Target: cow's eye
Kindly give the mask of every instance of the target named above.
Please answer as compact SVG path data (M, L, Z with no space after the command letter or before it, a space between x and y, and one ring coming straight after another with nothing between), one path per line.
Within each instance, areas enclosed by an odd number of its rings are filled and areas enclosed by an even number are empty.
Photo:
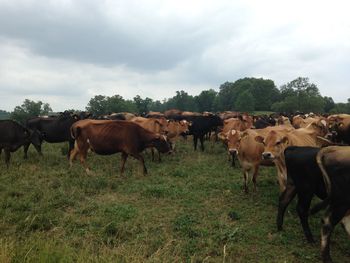
M282 144L281 143L281 141L279 141L275 144L278 145Z

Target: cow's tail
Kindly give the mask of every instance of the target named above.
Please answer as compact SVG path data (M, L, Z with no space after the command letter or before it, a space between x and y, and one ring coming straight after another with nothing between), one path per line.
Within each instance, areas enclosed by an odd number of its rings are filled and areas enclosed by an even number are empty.
M71 137L75 140L78 138L81 132L81 128L77 125L73 125L71 128Z
M320 150L317 155L316 158L317 163L321 171L326 190L327 194L327 197L322 201L317 204L311 208L310 213L311 215L316 213L320 211L321 210L326 208L330 202L331 190L331 183L330 179L323 162L324 157L324 153L328 151L330 149L326 148L324 148Z
M328 148L324 148L320 150L317 155L316 158L317 163L321 171L325 185L326 190L328 197L330 196L331 192L331 182L328 174L323 163L324 155L324 153L328 151L330 149Z

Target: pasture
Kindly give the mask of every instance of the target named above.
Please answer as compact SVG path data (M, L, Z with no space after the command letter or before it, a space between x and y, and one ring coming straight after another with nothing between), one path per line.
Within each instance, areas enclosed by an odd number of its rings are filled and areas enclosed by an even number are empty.
M109 156L100 156L90 153L87 160L95 174L87 175L77 160L71 170L64 155L67 148L66 144L43 144L44 157L39 157L31 145L28 160L23 160L22 149L13 154L8 171L2 159L0 165L0 262L320 262L319 243L311 245L306 242L295 209L295 200L291 203L285 216L284 231L277 233L275 222L279 192L274 168L261 168L258 180L258 192L246 194L242 191L242 175L240 169L230 167L224 147L221 143L205 142L206 152L193 152L192 140L178 142L176 155L162 156L162 163L152 162L149 152L144 154L149 176L143 177L138 162L130 157L126 164L125 178L119 177L120 154ZM335 262L349 262L350 254L350 244L345 232L338 224L332 238L332 255ZM311 228L318 242L320 237L321 213L309 219Z

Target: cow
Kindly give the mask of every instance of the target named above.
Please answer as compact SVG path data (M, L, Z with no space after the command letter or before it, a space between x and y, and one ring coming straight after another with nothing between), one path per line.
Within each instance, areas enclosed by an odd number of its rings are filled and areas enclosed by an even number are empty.
M142 127L152 132L166 135L168 132L168 124L167 120L163 117L159 118L149 118L139 117L135 117L131 119L131 121L136 123ZM154 160L154 150L152 147L151 151L152 157L153 162ZM161 161L160 151L159 153L158 151L158 161Z
M159 152L166 153L170 151L170 146L165 135L157 134L146 129L135 123L129 121L95 120L84 120L76 123L71 127L71 136L76 140L74 150L70 157L70 166L72 166L72 162L78 153L80 156L80 160L87 173L91 173L86 161L87 153L89 149L94 152L101 155L109 155L120 152L122 153L122 161L120 170L120 174L123 175L124 171L125 163L129 155L130 155L139 160L142 166L144 176L147 172L143 157L140 153L145 149L151 147L155 147Z
M330 145L331 142L323 138L328 132L326 125L324 120L319 120L318 122L309 124L306 128L302 128L289 131L290 132L285 131L271 130L265 137L261 136L257 136L255 140L263 144L264 144L265 148L262 154L263 159L268 160L273 160L277 169L277 175L281 193L285 190L287 179L285 163L284 156L284 151L287 146L319 146Z
M197 146L198 140L199 138L201 145L201 151L204 151L204 137L205 135L218 127L223 125L223 123L219 116L215 115L213 116L183 116L183 120L184 119L192 123L192 124L189 128L189 134L193 136L193 140L194 150L197 150Z
M7 168L9 167L11 152L15 152L19 147L26 145L30 145L31 142L37 149L40 145L40 136L36 131L32 131L24 127L20 124L14 121L10 120L0 120L0 154L3 148L5 155L5 161ZM24 154L24 158L27 159L27 153L25 150Z
M40 145L36 147L36 149L40 155L41 153L41 147L42 141L45 141L51 143L69 142L68 158L70 153L74 146L74 140L71 136L70 132L70 128L73 123L79 120L79 116L72 114L69 112L64 112L64 113L56 117L43 118L39 117L31 118L26 121L26 128L40 133L41 140ZM24 145L24 151L26 155L29 145Z
M331 146L321 149L316 156L316 160L322 173L322 177L326 188L327 196L323 201L312 209L312 213L317 212L320 208L327 207L325 215L323 218L323 223L321 233L321 253L323 262L327 263L332 262L330 254L330 240L331 234L335 226L341 221L344 226L346 231L350 236L350 155L350 146Z
M252 123L253 124L251 120L243 117L241 116L237 117L239 118L233 118L227 119L223 121L224 124L222 132L225 133L226 133L231 130L234 129L234 130L243 131L252 127Z
M317 163L316 157L321 148L317 147L312 147L304 146L306 147L289 146L284 151L287 174L287 180L286 189L280 194L279 199L277 219L277 227L278 231L282 230L283 221L285 210L296 195L298 196L297 207L297 212L306 238L309 243L313 243L314 239L308 223L309 211L312 199L315 195L321 199L325 199L327 195L321 172Z
M182 114L182 111L177 109L168 109L170 110L166 110L164 113L164 116L169 119L170 119L174 116L177 116Z
M169 119L167 128L168 130L167 136L170 144L173 151L175 150L175 143L179 136L186 136L189 132L189 127L191 124L191 123L185 120L178 121L170 120Z
M255 192L257 188L256 185L256 181L260 164L270 166L274 164L270 161L266 161L262 159L262 153L264 149L263 145L256 142L255 137L265 132L262 130L258 130L248 129L243 132L232 130L227 133L227 144L229 153L233 156L237 156L238 159L243 171L244 179L244 189L245 193L248 193L248 188L247 183L250 171L252 174L252 179L254 187Z
M350 144L350 115L348 114L339 114L335 115L329 115L327 119L330 131L333 133L333 140L338 143L344 143L348 145Z

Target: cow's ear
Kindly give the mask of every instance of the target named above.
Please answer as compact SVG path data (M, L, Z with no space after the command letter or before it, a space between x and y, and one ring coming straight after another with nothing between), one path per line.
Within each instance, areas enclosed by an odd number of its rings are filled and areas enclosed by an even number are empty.
M339 128L344 127L344 123L342 122L340 122L338 126Z
M288 144L289 140L287 136L285 136L281 139L281 143L286 144Z
M263 143L264 142L264 138L263 137L259 135L260 136L256 136L255 139L255 141L259 143Z

